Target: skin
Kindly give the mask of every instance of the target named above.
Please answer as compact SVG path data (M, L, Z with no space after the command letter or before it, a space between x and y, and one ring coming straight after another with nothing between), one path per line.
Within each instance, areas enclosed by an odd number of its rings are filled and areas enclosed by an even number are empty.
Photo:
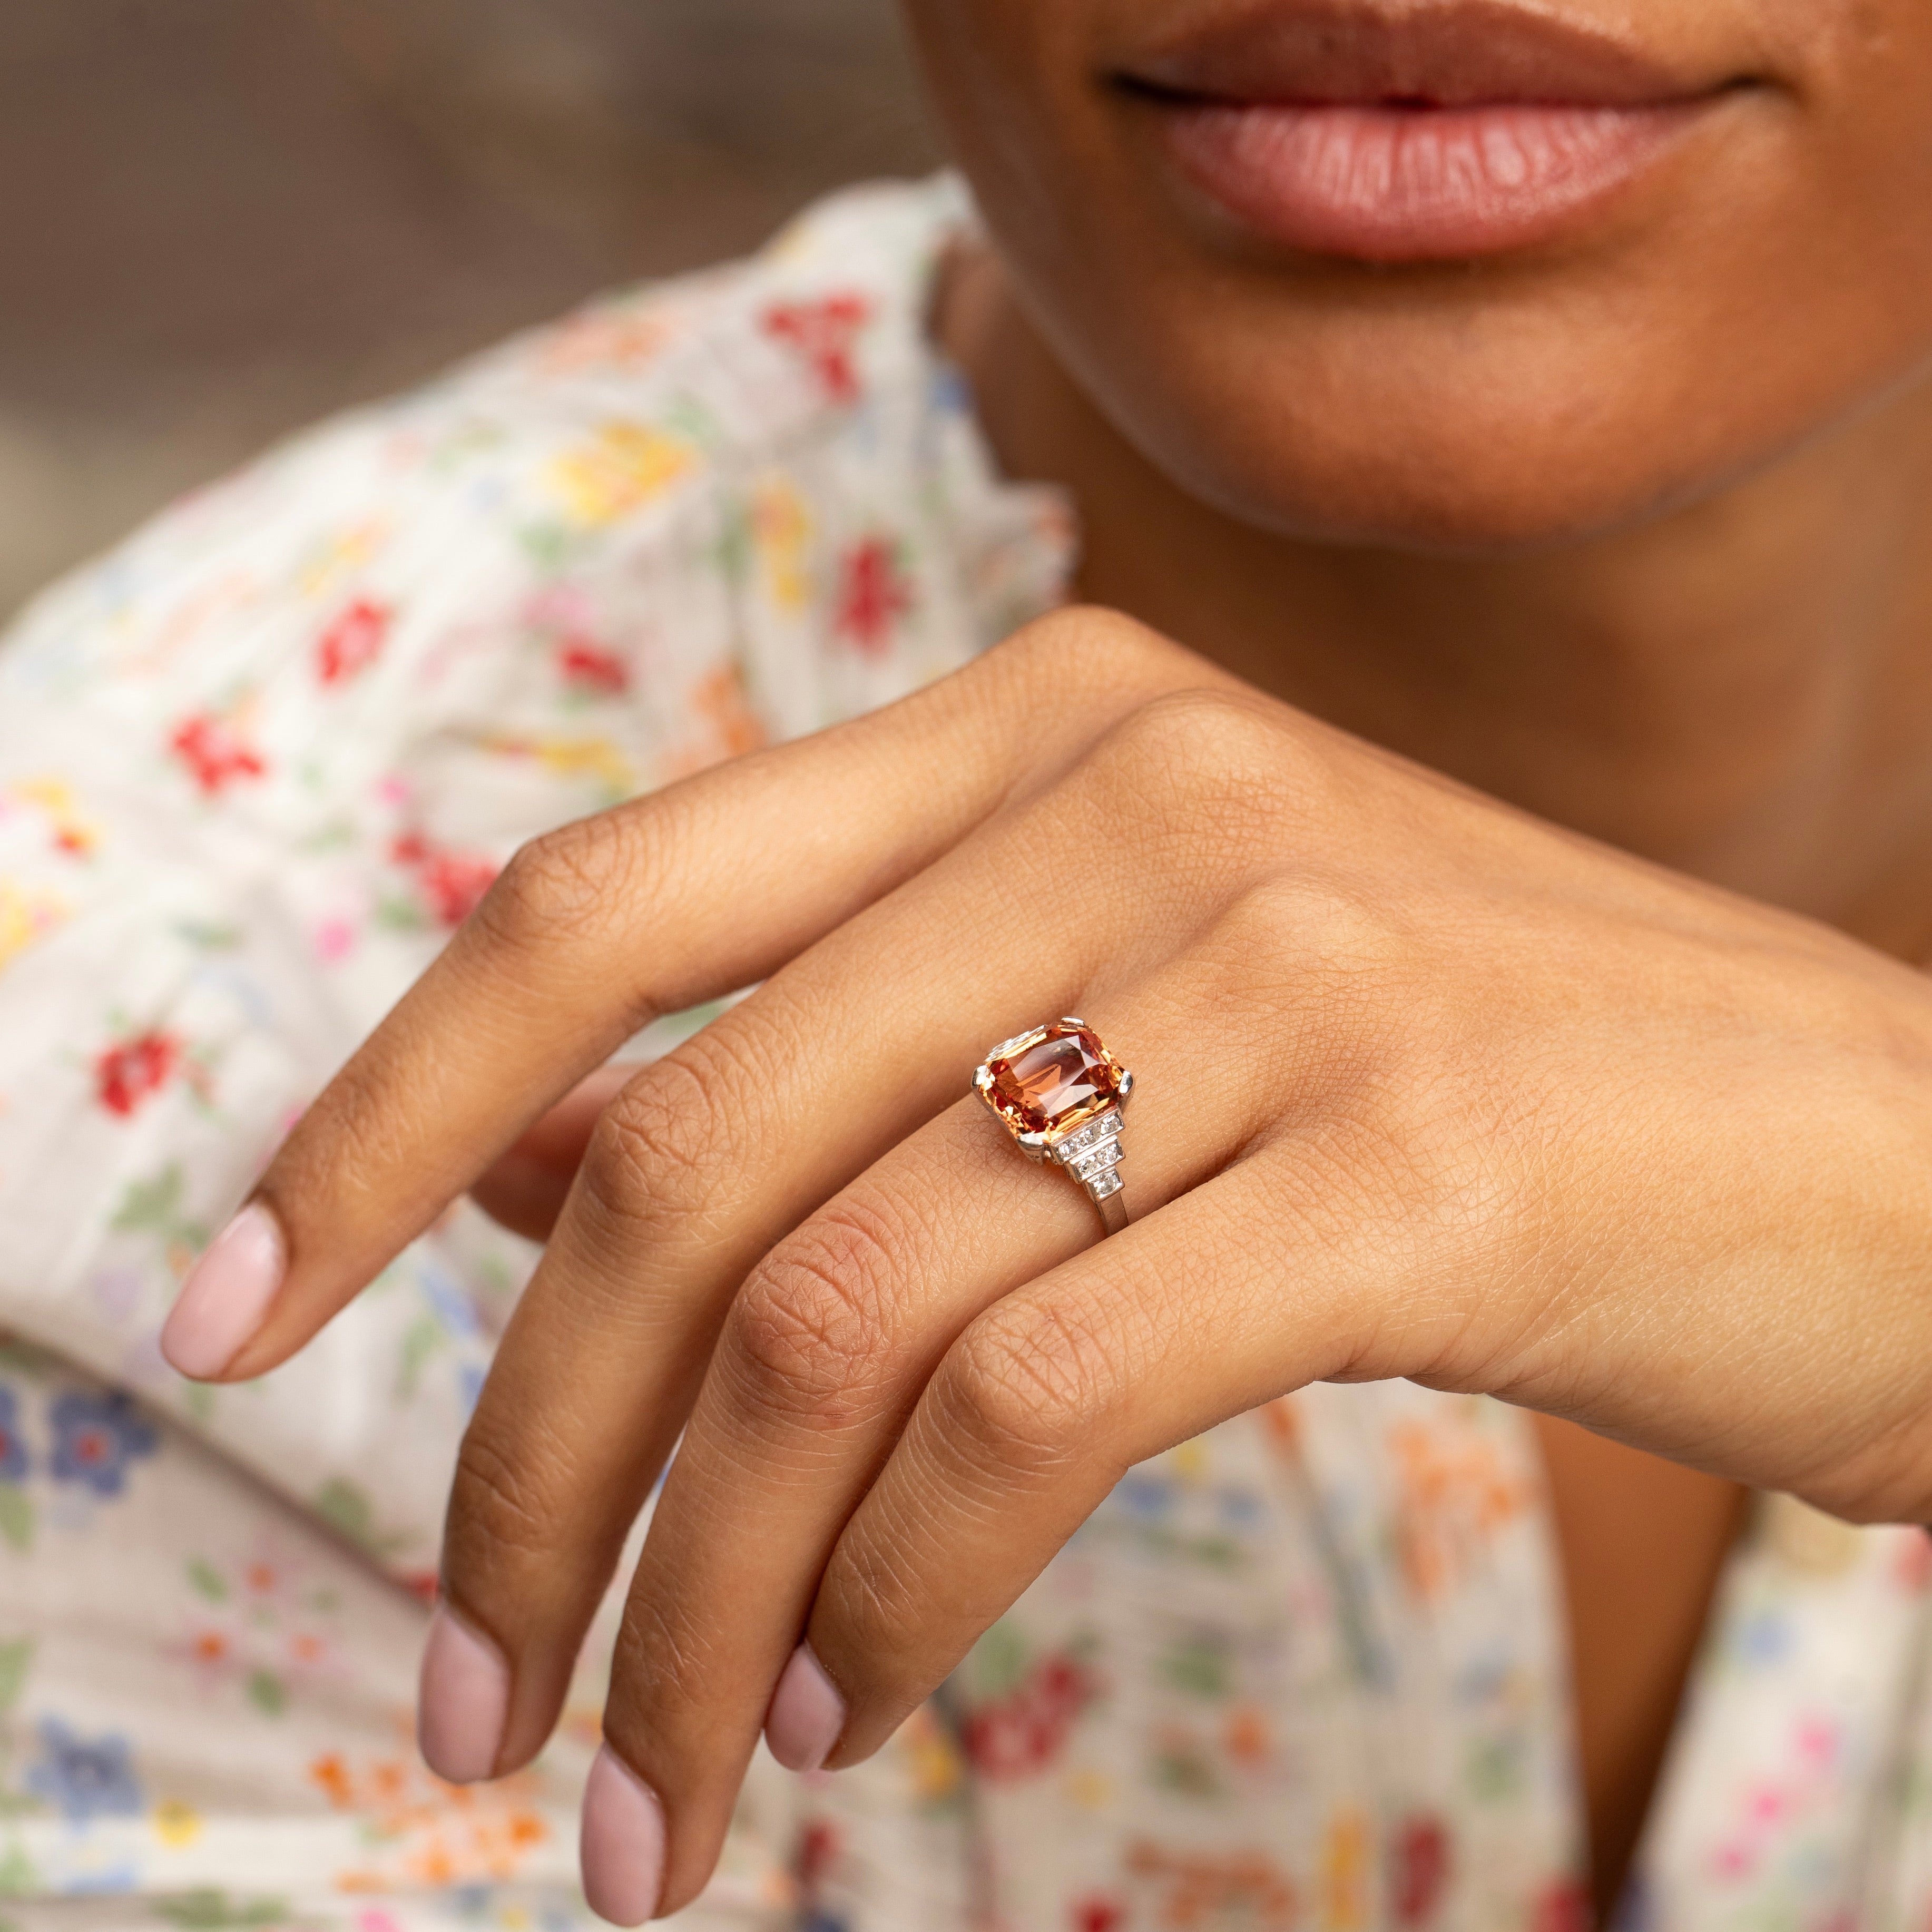
M776 1679L803 1635L848 1702L835 1766L876 1749L1135 1460L1309 1380L1404 1376L1540 1411L1575 1602L1582 1736L1600 1899L1626 1862L1742 1484L1790 1490L1858 1521L1932 1516L1932 993L1910 968L1930 941L1932 404L1922 375L1932 344L1932 16L1908 0L1630 0L1599 10L1692 88L1724 90L1699 134L1580 230L1499 261L1383 268L1284 255L1204 219L1161 172L1145 110L1103 77L1207 0L911 0L910 19L994 240L946 278L936 326L971 374L1006 467L1072 486L1088 530L1082 590L1098 604L1037 626L950 681L871 719L724 768L538 842L293 1133L261 1185L291 1256L287 1282L230 1378L285 1358L465 1186L550 1241L478 1406L453 1494L443 1574L450 1602L510 1660L514 1688L499 1772L538 1749L629 1520L688 1422L632 1589L605 1724L611 1746L662 1797L670 1830L664 1910L700 1888ZM1130 1117L1131 1228L1106 1244L1065 1180L1021 1162L962 1088L987 1042L1060 1012L1083 1012L1141 1078ZM663 1064L635 1075L592 1072L644 1018L761 979L763 988ZM1211 1110L1190 1084L1202 1038L1241 1042ZM1631 1576L1663 1520L1682 1557L1630 1611Z

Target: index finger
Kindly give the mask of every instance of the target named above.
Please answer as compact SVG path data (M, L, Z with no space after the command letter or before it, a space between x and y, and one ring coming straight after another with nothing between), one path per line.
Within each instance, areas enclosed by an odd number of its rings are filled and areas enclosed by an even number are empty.
M237 1381L265 1373L298 1348L545 1111L650 1021L758 980L932 861L1011 796L1052 777L1102 729L1161 691L1219 679L1197 659L1122 620L1084 611L1046 620L943 682L865 719L731 764L535 840L518 853L452 944L337 1076L289 1136L244 1207L190 1274L162 1334L163 1352L182 1373Z

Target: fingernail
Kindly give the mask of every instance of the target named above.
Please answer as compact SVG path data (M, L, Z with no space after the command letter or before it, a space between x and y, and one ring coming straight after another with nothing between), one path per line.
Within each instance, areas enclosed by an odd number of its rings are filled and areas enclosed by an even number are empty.
M614 1924L628 1928L640 1925L655 1912L661 1895L665 1844L663 1810L656 1795L606 1746L601 1749L586 1780L580 1829L580 1860L584 1894L593 1912Z
M246 1207L232 1219L191 1269L162 1330L159 1344L166 1360L183 1376L204 1380L221 1374L259 1329L286 1272L286 1246L279 1225L267 1207L257 1202Z
M832 1750L844 1728L847 1714L845 1700L830 1679L808 1644L800 1644L789 1661L774 1693L766 1720L765 1733L769 1748L780 1764L794 1772L817 1771Z
M510 1686L508 1668L498 1651L440 1605L434 1613L421 1666L418 1720L418 1749L432 1771L451 1784L470 1784L490 1778L500 1751L507 1716Z

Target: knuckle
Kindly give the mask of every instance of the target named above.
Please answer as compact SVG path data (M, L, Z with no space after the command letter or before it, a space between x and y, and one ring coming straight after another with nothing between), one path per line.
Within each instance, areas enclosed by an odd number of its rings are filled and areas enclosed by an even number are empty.
M1076 782L1101 793L1109 820L1133 826L1137 836L1195 847L1206 841L1222 865L1230 851L1247 851L1257 857L1279 850L1284 836L1318 809L1330 783L1310 733L1292 714L1258 698L1197 686L1162 694L1134 708L1095 748Z
M728 1054L700 1035L645 1070L628 1084L599 1118L586 1147L579 1176L587 1206L608 1225L659 1226L703 1215L715 1208L737 1162L732 1142L731 1075Z
M898 1355L897 1311L898 1243L889 1216L843 1203L820 1214L766 1257L749 1277L728 1317L723 1360L748 1404L760 1412L822 1427L836 1426L874 1406Z
M845 1656L864 1659L869 1702L889 1704L910 1690L916 1695L926 1687L910 1682L910 1664L932 1642L932 1606L930 1590L922 1587L909 1555L918 1540L898 1534L886 1536L868 1534L842 1539L821 1587L818 1616L831 1623L838 1633L838 1649Z
M1114 1413L1122 1377L1114 1327L1098 1310L1064 1301L1042 1306L1001 1305L974 1324L950 1354L934 1382L938 1419L956 1448L975 1468L1028 1477L1050 1475L1072 1461Z
M1189 780L1224 773L1246 778L1271 772L1284 757L1294 737L1272 708L1237 692L1198 686L1161 694L1136 708L1114 734L1117 752L1144 766Z
M1201 674L1201 662L1180 646L1132 617L1098 605L1074 605L1048 614L1022 628L988 656L989 662L1033 684L1046 680L1064 690L1070 680L1118 689L1124 679L1132 685L1171 683L1177 677Z
M444 1542L444 1566L452 1580L460 1579L466 1594L480 1596L501 1590L514 1575L547 1558L555 1521L558 1444L532 1441L527 1428L508 1436L481 1409L464 1440L452 1484Z
M483 898L474 916L479 931L498 944L518 952L540 951L605 932L628 906L652 896L659 840L653 832L657 812L626 810L602 813L563 825L526 843L515 853Z
M607 1727L633 1759L649 1762L649 1753L662 1747L663 1731L682 1732L689 1721L713 1718L718 1673L716 1640L708 1634L702 1610L687 1592L660 1589L640 1583L627 1603L613 1654L611 1696L606 1716Z

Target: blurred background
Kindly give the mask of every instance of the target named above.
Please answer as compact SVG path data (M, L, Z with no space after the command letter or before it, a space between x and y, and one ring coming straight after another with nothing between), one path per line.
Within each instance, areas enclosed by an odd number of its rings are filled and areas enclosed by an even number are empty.
M888 0L0 0L0 617L54 574L110 542L165 500L316 416L425 376L454 356L557 312L596 289L741 253L813 195L850 178L926 170L939 158Z

